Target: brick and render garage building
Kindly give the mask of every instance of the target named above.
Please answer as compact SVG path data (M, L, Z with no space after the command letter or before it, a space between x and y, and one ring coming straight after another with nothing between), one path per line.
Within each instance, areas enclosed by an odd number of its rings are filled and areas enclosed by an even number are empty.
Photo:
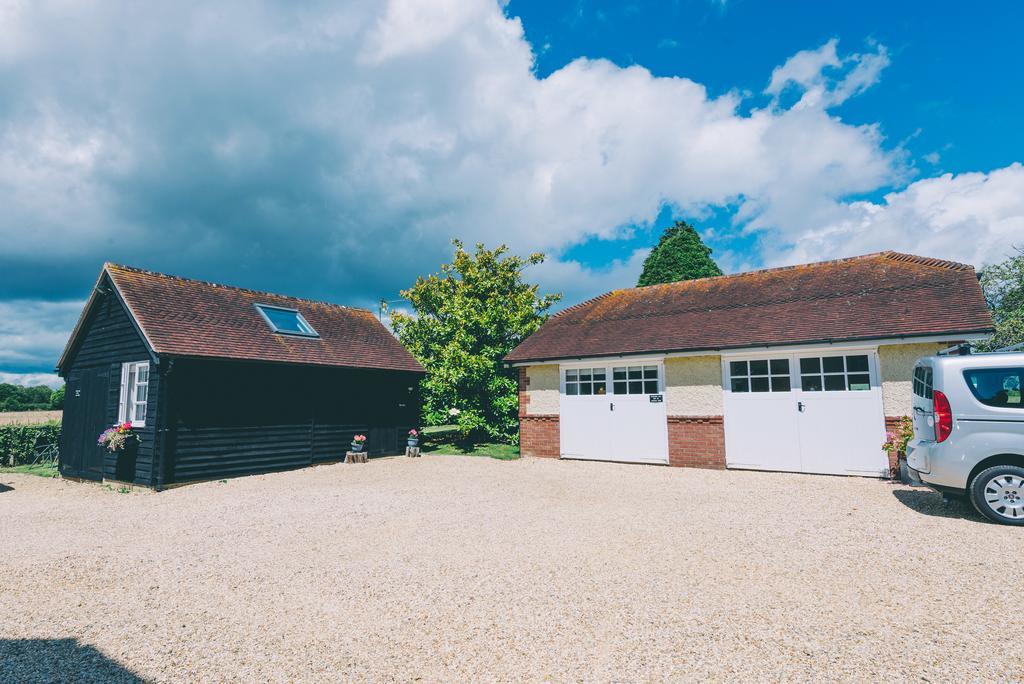
M521 448L526 455L710 467L882 476L889 473L891 459L881 450L887 426L911 412L912 370L916 359L961 341L985 338L993 327L973 266L893 252L886 252L833 261L614 291L559 312L509 354L505 361L519 368Z
M406 431L417 424L419 411L416 389L425 370L370 311L165 275L106 263L56 368L66 382L59 472L68 477L126 482L159 489L177 484L302 467L342 459L355 433L366 434L369 455L399 453L405 443ZM108 425L131 421L140 437L137 446L115 454L97 445L97 437Z

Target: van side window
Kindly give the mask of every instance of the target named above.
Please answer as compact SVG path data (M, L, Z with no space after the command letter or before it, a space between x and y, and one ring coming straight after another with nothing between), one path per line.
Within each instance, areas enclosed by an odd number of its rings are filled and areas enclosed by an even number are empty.
M933 375L931 367L919 366L914 369L913 382L913 393L918 396L927 399L932 399L933 381Z
M982 403L989 406L1008 408L1024 408L1021 397L1021 386L1024 375L1024 368L1010 368L996 369L984 368L986 369L964 370L964 376L967 384L974 396Z

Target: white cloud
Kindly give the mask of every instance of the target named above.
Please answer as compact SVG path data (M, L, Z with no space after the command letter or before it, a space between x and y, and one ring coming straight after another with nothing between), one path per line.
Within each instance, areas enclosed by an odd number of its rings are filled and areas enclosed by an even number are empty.
M0 384L11 384L24 386L28 387L42 385L46 385L55 389L64 384L63 380L55 374L49 373L13 373L0 371Z
M854 96L859 94L877 83L881 77L881 73L890 63L888 52L884 45L876 44L874 53L860 54L851 55L845 62L854 66L835 87L831 95L831 103L839 104Z
M987 173L948 174L915 182L904 190L887 194L882 202L861 201L835 205L831 216L817 227L787 235L793 246L770 256L773 261L790 263L891 249L980 265L1000 260L1011 255L1013 245L1024 245L1024 165L1015 164Z
M558 290L564 296L557 308L572 305L601 293L615 289L631 287L635 286L643 267L644 260L649 253L650 249L640 249L635 251L624 260L616 260L600 271L587 268L575 261L549 260L532 268L526 275L545 283L560 283ZM547 289L540 294L546 294Z
M826 68L837 68L841 65L837 52L838 39L833 38L817 49L799 51L791 57L782 65L774 69L765 92L770 95L779 96L788 85L796 85L806 89L823 85L825 78L823 73Z
M890 57L880 44L862 54L843 55L836 40L793 56L773 72L766 92L774 98L769 106L751 109L736 92L715 98L691 79L655 77L645 69L580 58L539 79L521 23L490 0L363 0L342 5L225 1L213 5L195 0L155 5L113 0L107 3L21 2L0 21L0 152L0 274L0 299L83 298L103 261L111 260L220 281L363 305L390 298L451 255L449 238L508 244L520 254L541 249L555 256L536 272L545 290L564 290L567 304L629 282L640 271L637 253L595 270L557 257L590 237L615 238L626 225L653 221L665 202L692 216L726 204L736 208L736 224L719 232L763 232L767 261L820 258L876 245L901 247L913 233L915 251L965 249L951 240L928 239L942 227L911 197L925 180L880 205L846 200L911 180L901 149L889 149L879 127L849 125L828 110L876 83ZM973 227L978 259L992 259L1015 210L1008 199L999 224L977 205ZM48 360L60 349L52 332L39 332L39 354L30 347L7 348L6 367L31 353ZM880 216L900 216L900 230L886 238ZM778 98L791 86L802 94L798 105L783 107ZM935 202L956 202L956 191L936 194ZM932 179L937 185L960 185L960 177Z
M54 302L38 300L13 300L0 303L0 320L3 324L0 328L0 368L33 368L44 367L53 368L84 305L84 301L68 301Z
M5 93L21 104L5 115L5 155L0 157L0 199L7 208L0 225L11 258L30 260L45 252L96 264L108 257L130 262L157 239L170 247L146 265L177 271L183 265L215 279L240 266L286 278L281 266L302 255L339 288L366 281L396 289L375 264L381 259L411 276L435 265L452 236L555 252L590 236L609 237L624 224L653 219L664 201L690 213L731 201L747 204L747 214L811 205L825 198L871 189L899 177L899 160L883 149L877 129L848 125L821 112L758 110L744 116L737 96L709 97L703 86L685 78L657 78L641 67L621 68L603 60L579 59L541 80L533 73L533 57L519 22L486 0L437 3L397 0L389 3L358 2L339 11L278 5L180 3L139 12L128 2L83 9L77 18L38 2L27 26L52 33L16 66Z
M776 101L788 87L794 87L804 91L802 96L793 108L818 107L832 107L840 104L877 83L883 70L890 62L887 49L882 44L874 44L875 52L865 54L852 54L840 59L837 51L838 39L833 38L817 49L800 51L791 57L782 65L774 69L765 93L773 96Z

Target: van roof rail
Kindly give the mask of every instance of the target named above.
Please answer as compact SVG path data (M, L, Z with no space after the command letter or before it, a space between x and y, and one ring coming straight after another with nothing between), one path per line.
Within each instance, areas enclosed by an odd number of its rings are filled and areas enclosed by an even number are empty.
M971 348L969 343L962 342L943 349L937 352L937 356L943 356L956 354L957 355L971 355Z

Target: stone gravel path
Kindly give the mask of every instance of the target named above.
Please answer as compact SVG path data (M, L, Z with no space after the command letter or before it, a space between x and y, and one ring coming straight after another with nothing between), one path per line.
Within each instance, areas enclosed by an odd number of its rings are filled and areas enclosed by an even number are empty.
M999 609L1018 604L1024 530L993 525L927 491L864 479L526 459L510 463L471 457L428 456L420 459L382 459L366 465L336 465L150 493L123 494L91 485L0 473L0 681L422 681L879 680L1021 680L1024 674L1019 624Z

